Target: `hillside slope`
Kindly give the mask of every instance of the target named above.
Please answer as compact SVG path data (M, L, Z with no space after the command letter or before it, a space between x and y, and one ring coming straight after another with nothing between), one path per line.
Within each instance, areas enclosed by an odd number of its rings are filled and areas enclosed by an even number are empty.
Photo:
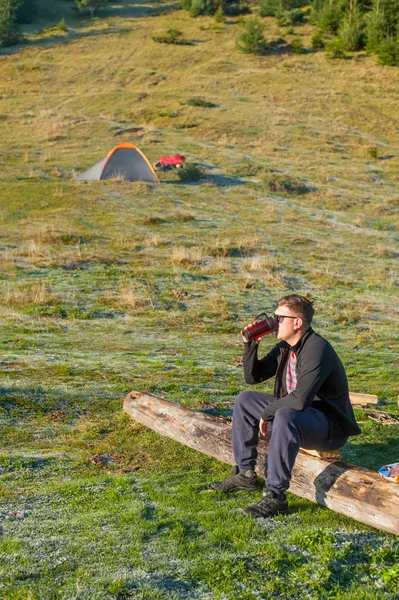
M235 395L245 388L240 367L241 345L239 330L263 309L273 310L276 299L291 290L310 294L316 301L315 329L330 339L345 363L352 391L373 393L384 399L383 412L398 416L397 397L398 337L398 138L399 70L376 65L375 58L360 54L341 61L328 61L323 53L290 54L288 47L260 58L238 53L234 43L242 24L236 18L217 25L212 18L193 19L170 3L134 3L111 4L108 15L90 22L66 12L67 31L51 28L27 27L27 44L0 53L1 201L1 390L0 490L2 525L0 547L5 559L0 594L7 598L274 598L393 598L397 588L398 541L292 497L292 514L262 526L246 522L238 510L252 501L248 496L227 499L201 492L208 481L226 473L225 467L129 422L121 410L121 399L132 389L142 389L200 409L228 415ZM172 172L161 175L161 185L132 184L119 180L86 183L73 180L121 141L134 142L154 163L161 155L180 152L204 171L200 181L183 182ZM374 469L399 457L398 425L379 425L357 410L364 434L344 447L344 459ZM164 45L151 39L173 27L180 29L193 46ZM265 19L267 40L293 39L270 19ZM308 24L296 30L308 49L313 29ZM193 106L199 97L213 106Z

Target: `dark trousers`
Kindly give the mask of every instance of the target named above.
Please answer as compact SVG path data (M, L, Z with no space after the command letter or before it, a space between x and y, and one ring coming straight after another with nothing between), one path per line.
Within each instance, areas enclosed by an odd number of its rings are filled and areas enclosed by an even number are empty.
M271 433L267 462L267 477L266 482L267 488L276 493L281 493L289 488L292 470L300 447L322 451L334 450L342 447L348 438L330 439L329 425L325 415L313 407L300 411L285 406L276 411L273 422L268 424L268 429ZM237 396L234 406L232 427L234 456L236 463L240 469L247 470L254 467L256 463L259 434L259 423L261 415L265 407L277 398L273 396L257 392L243 392Z

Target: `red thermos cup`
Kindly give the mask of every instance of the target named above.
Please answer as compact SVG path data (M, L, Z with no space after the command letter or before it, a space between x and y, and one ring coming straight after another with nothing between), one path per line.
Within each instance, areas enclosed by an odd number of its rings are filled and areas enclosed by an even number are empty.
M256 317L254 322L250 325L243 331L243 335L246 337L247 341L250 341L264 336L277 330L278 326L278 322L276 318L272 317L268 317L265 313L261 313ZM261 317L265 317L261 320L257 320Z

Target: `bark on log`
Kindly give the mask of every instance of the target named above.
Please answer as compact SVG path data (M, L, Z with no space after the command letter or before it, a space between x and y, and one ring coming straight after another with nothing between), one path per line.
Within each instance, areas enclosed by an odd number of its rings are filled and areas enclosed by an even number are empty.
M308 454L301 450L298 455L292 476L290 490L293 494L312 501L368 525L395 535L399 535L399 485L381 478L377 473L332 459L321 459ZM124 399L123 410L140 423L163 435L219 460L233 465L231 426L225 419L212 417L201 412L191 410L144 392L133 391ZM262 478L264 460L268 447L267 440L261 440L258 447L259 455L257 472Z

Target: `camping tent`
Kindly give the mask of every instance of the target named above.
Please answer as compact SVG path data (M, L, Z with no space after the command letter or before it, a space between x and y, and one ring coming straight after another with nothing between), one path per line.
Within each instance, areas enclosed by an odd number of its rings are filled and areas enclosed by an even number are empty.
M159 183L159 180L151 164L142 152L134 145L127 143L122 143L113 148L109 154L102 160L97 163L88 170L75 178L79 180L102 180L119 177L128 181L141 181Z

